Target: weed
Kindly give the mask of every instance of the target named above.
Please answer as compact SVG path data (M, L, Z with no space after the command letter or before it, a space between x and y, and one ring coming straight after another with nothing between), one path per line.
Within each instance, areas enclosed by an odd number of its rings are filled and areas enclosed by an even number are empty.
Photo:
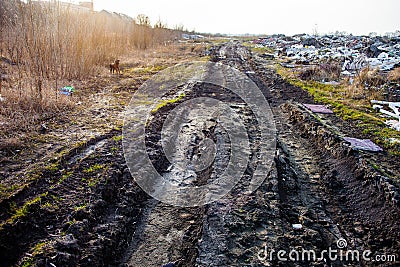
M76 222L76 219L71 220L73 221L69 221L66 223L70 226L76 224L77 220Z
M93 187L97 185L98 184L100 180L96 178L92 178L94 179L90 179L88 183L89 188L90 187Z
M119 148L114 146L112 148L111 146L111 151L113 155L119 150Z
M83 170L84 173L92 173L102 169L105 167L103 164L97 164L97 163L93 165L88 168Z
M33 258L29 257L25 257L21 265L21 267L30 267L34 265L34 263Z
M85 203L83 204L79 205L81 206L76 206L74 207L74 211L76 211L83 210L87 208L87 204Z
M66 179L67 179L74 173L71 171L69 172L67 172L61 176L57 183L60 184Z
M113 142L118 142L122 140L123 138L123 136L121 135L117 135L119 136L113 136L113 138L111 138L115 141Z
M50 195L50 197L54 200L52 201L58 202L63 200L63 198L55 195L53 194Z
M56 163L52 163L46 166L45 169L51 172L55 172L59 170L59 166L60 167L58 162L54 162Z

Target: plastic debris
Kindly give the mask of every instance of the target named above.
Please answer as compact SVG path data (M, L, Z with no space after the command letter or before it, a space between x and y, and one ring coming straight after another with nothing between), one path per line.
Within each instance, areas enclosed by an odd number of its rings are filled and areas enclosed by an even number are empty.
M351 147L356 150L361 150L375 152L380 152L384 150L369 139L361 139L348 137L344 137L344 140L349 143L350 143Z
M302 224L292 224L292 228L295 230L299 230L302 229L303 225L302 227Z
M400 66L400 36L395 34L391 36L358 36L338 34L334 34L319 36L313 36L305 34L291 36L279 35L273 35L254 40L253 43L263 47L273 48L276 52L272 55L275 57L281 56L297 64L302 64L306 65L315 64L328 60L334 60L342 64L342 70L344 75L353 74L365 67L387 71ZM283 63L282 66L287 67L295 67L290 63Z
M75 92L75 88L72 86L66 86L62 88L60 88L60 93L65 95L69 96L73 93Z
M305 107L315 113L329 114L333 114L334 112L326 107L327 106L322 105L310 104L303 104Z
M0 95L0 102L4 102L5 100L5 98Z
M175 263L170 263L166 264L161 266L162 267L175 267L176 266Z
M400 131L400 121L393 120L389 120L384 123L389 126L389 127L398 131Z
M388 115L397 119L400 121L400 102L393 102L383 101L371 100L371 103L376 105L373 105L373 108L384 114ZM388 106L392 111L387 111L389 110L384 109L384 106Z

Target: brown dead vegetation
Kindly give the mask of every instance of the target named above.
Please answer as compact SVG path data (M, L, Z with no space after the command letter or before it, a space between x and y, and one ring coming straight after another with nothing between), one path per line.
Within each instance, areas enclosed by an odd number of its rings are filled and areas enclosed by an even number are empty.
M322 61L319 65L304 69L299 73L299 77L300 79L310 81L310 80L321 81L331 81L338 80L340 75L341 69L339 62L336 62L332 60L329 61L323 62Z
M50 119L74 108L77 102L81 102L82 91L86 89L83 81L107 73L106 65L116 59L150 50L153 54L160 45L165 50L181 35L180 31L168 29L160 22L153 28L145 15L141 15L135 20L124 15L106 12L82 12L61 4L59 1L33 1L5 0L0 2L0 108L0 122L1 138L11 138L22 132L28 133L35 130L40 122ZM71 96L60 95L59 89L68 85L72 85L79 90Z

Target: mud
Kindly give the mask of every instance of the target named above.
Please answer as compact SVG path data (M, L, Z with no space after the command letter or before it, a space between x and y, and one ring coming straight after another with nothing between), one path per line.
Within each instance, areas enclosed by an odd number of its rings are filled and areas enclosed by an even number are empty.
M399 255L400 226L399 222L400 196L396 178L399 174L399 163L386 153L376 154L351 150L341 138L346 135L361 135L351 123L342 121L333 114L316 116L305 109L300 103L314 103L312 97L302 90L287 84L268 66L271 62L253 55L236 41L213 47L210 60L224 63L241 70L258 85L271 106L277 129L277 146L273 166L260 187L254 192L247 192L254 168L258 163L259 126L256 118L239 97L219 86L203 83L192 84L183 99L159 109L151 119L146 130L146 144L150 158L158 171L168 178L171 173L184 173L183 177L191 177L175 162L169 162L162 150L160 132L167 115L180 103L196 97L208 96L226 102L239 113L248 133L250 143L249 162L242 179L225 197L206 206L194 208L180 208L167 205L149 197L135 182L127 168L122 150L121 130L115 129L102 134L69 151L47 165L56 164L55 168L43 168L35 181L0 203L1 210L0 245L0 266L161 266L171 262L178 266L397 266L399 262L363 262L332 260L326 255L318 261L282 262L276 256L271 259L262 257L265 248L289 251L293 248L320 251L337 247L336 241L341 238L347 241L348 249L363 251L369 249L375 254ZM181 180L177 182L194 182L200 185L214 179L224 170L229 153L229 136L217 126L215 119L200 125L193 121L185 128L184 140L188 158L201 157L199 148L203 139L209 139L216 143L214 165L202 171L194 173L195 180Z

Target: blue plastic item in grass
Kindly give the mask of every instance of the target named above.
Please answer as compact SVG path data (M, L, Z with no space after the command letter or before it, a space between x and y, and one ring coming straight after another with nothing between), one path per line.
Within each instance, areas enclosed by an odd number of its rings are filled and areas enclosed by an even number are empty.
M75 88L72 86L66 86L60 89L60 93L65 95L69 96L73 93L75 92Z

